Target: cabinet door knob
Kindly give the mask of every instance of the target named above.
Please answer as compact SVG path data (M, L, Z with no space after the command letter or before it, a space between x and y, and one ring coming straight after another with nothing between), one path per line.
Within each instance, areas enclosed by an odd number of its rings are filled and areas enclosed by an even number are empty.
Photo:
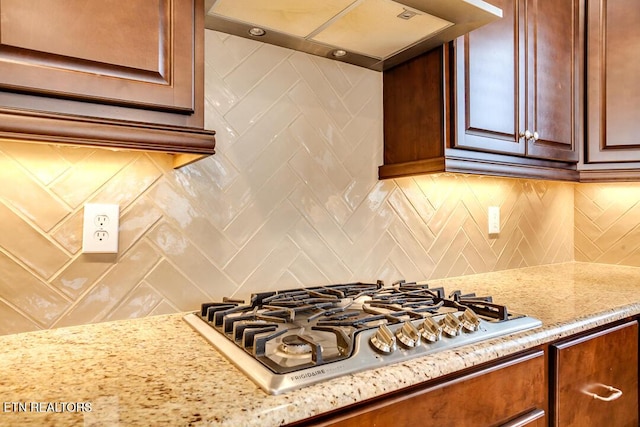
M520 138L524 138L525 140L529 140L534 139L532 140L537 141L539 139L539 135L537 131L532 132L528 130L524 130L526 131L520 133L519 136Z
M525 140L529 140L533 135L529 130L525 130L525 131L520 133L519 136L520 138L524 138Z
M600 386L610 392L612 392L608 396L604 397L599 395L599 394L587 391L582 391L587 395L591 396L596 399L607 402L613 401L617 399L622 396L623 392L620 390L611 386L601 384Z

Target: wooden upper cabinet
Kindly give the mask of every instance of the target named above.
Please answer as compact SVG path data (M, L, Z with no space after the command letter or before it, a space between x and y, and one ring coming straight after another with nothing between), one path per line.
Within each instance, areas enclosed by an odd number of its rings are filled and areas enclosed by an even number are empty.
M640 82L638 78L640 71L640 9L636 0L588 0L587 28L588 32L587 73L588 78L587 131L587 144L586 163L610 162L615 163L636 162L640 161L640 133L636 135L635 127L640 121Z
M491 0L503 13L503 18L460 37L455 42L429 52L384 72L383 84L384 120L384 163L379 170L379 178L387 178L445 171L515 177L577 181L578 144L583 140L583 88L584 0Z
M581 136L581 44L583 39L580 32L582 15L581 1L533 0L503 0L494 2L503 10L503 18L458 39L456 47L456 88L457 134L453 146L458 147L569 162L578 162L577 142Z
M214 145L213 132L204 132L204 6L202 0L0 0L0 137L49 142L75 143L85 140L94 145L212 154Z
M86 100L103 103L178 112L190 114L194 113L193 84L194 51L193 40L194 8L174 8L171 0L104 0L98 1L72 0L2 0L0 12L2 16L0 55L0 88L47 96Z

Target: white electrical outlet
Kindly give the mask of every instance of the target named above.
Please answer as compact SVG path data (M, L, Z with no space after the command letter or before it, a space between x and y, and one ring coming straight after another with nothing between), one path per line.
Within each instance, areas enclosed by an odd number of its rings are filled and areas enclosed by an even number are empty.
M84 204L83 238L82 253L118 253L119 208L118 204Z
M490 206L488 209L488 234L500 234L500 206Z

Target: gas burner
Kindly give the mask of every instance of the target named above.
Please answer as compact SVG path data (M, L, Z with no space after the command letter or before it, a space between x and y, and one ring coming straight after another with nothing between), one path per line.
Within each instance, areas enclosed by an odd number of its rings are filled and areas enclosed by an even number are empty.
M388 288L380 281L374 283L338 284L253 294L249 302L230 300L202 304L201 312L185 315L186 321L268 393L277 394L339 376L400 362L540 326L541 322L536 319L510 312L507 307L493 302L490 296L480 297L455 291L447 295L442 287L431 287L424 283L398 281Z
M280 350L287 354L294 355L309 354L312 352L312 348L308 341L303 339L300 335L287 335L282 338L282 341L280 346Z

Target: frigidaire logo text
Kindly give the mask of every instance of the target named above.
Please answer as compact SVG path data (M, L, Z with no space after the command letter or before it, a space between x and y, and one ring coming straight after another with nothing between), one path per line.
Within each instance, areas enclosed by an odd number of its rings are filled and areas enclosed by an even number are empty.
M326 373L324 369L319 369L321 370L312 371L291 376L291 381L296 381L321 375Z

